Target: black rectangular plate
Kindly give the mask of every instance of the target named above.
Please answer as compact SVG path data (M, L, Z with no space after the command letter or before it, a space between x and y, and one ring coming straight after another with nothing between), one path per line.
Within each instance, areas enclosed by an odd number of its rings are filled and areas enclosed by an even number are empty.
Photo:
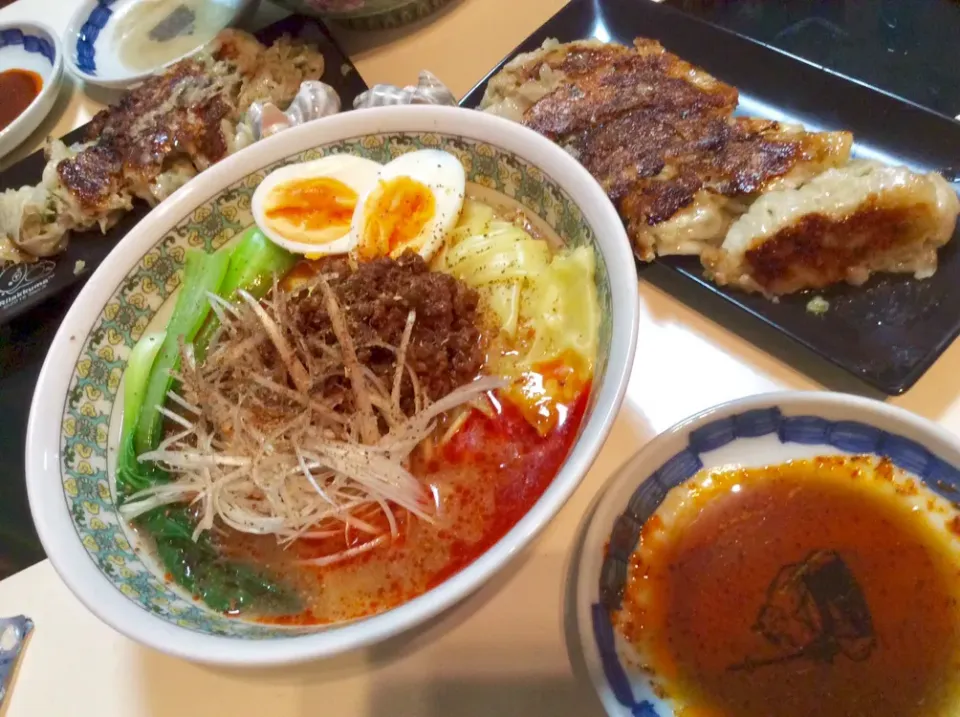
M856 138L854 154L912 167L920 171L941 170L954 182L960 163L960 124L946 117L789 54L719 28L678 11L646 0L574 0L518 47L490 73L495 74L515 53L535 50L548 37L564 42L591 37L630 44L636 36L657 39L670 51L741 90L739 113L803 123L810 129L849 129ZM838 286L818 293L829 301L830 309L819 317L806 310L811 293L788 296L775 303L758 296L717 287L705 279L698 259L691 257L660 258L641 275L669 269L713 296L732 304L884 393L898 395L912 386L960 332L960 228L940 254L940 268L933 278L921 281L901 276L876 276L862 287ZM482 98L489 75L462 100L461 105L475 108Z
M44 555L33 528L25 491L23 456L30 403L40 369L54 335L83 282L129 229L146 214L146 206L139 206L131 214L104 236L91 234L74 237L66 254L51 264L56 267L41 290L17 305L16 311L0 312L0 456L4 457L0 464L0 579L43 559ZM257 35L266 43L285 33L298 34L306 25L315 25L320 31L317 43L326 58L324 81L337 89L344 107L351 108L354 97L368 88L357 71L333 41L323 26L303 17L292 16L270 26ZM38 182L44 163L42 155L38 153L13 166L0 177L0 188ZM80 276L73 276L73 266L78 259L86 261L88 266ZM67 136L69 140L79 137L82 128ZM0 271L0 283L6 275Z
M955 52L960 34L960 2L953 0L833 0L827 2L771 2L764 0L664 0L665 4L682 10L714 24L831 68L950 117L960 114L960 63L943 62L943 58Z
M150 210L145 203L137 202L132 210L104 235L94 231L73 236L64 254L28 265L15 265L0 269L0 325L44 301L58 295L72 286L85 280L113 248ZM334 41L325 27L317 21L301 16L290 16L257 32L258 39L268 44L285 34L307 38L323 52L325 61L323 81L336 89L345 108L350 108L355 96L368 88L362 78ZM42 149L34 153L0 173L0 191L38 183L45 165ZM67 134L63 140L68 143L83 140L86 125Z

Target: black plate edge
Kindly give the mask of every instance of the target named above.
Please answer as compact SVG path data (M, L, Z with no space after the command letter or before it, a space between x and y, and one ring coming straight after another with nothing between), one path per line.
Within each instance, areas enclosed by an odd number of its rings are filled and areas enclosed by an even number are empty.
M707 279L672 262L671 259L682 259L686 257L668 257L651 263L687 280L698 293L724 299L727 306L734 308L758 322L764 331L771 332L771 339L774 335L787 338L794 344L798 345L820 359L869 386L891 397L903 395L914 385L960 334L960 323L956 326L949 338L944 340L899 381L887 382L869 377L844 365L842 361L833 357L826 351L780 326L774 319L747 305L729 298ZM698 312L706 318L735 333L728 323L697 306ZM756 344L754 345L772 355L778 355L766 346ZM790 363L785 357L778 356L781 360ZM644 264L638 261L638 267Z

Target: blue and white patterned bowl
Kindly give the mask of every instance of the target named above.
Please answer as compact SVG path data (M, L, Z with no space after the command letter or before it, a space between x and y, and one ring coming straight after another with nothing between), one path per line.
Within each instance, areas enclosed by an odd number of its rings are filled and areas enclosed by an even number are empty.
M119 18L133 6L151 0L82 0L68 25L64 37L64 46L67 64L71 72L80 79L88 83L114 89L124 89L145 79L164 67L197 52L204 45L199 45L182 55L147 71L134 70L126 66L120 56L118 47L114 44L113 35ZM232 26L251 16L259 5L260 0L235 0L237 7L227 26Z
M57 98L62 81L64 61L59 41L52 30L38 23L20 22L0 25L0 72L15 69L29 70L38 73L44 82L41 92L18 118L0 133L0 158L22 143L39 125L51 110Z
M871 454L886 457L949 501L955 501L960 487L960 440L935 424L902 409L872 400L839 393L794 392L765 394L723 404L680 422L650 442L618 472L606 489L590 519L577 564L574 614L588 672L606 709L612 717L673 717L674 705L656 695L648 677L637 668L632 647L614 631L608 614L620 605L630 557L637 545L640 529L666 497L668 491L704 469L726 466L758 467L822 455Z
M468 109L423 106L400 106L348 112L291 128L261 141L203 172L154 210L121 241L88 282L61 325L43 366L33 401L27 435L27 487L34 521L46 552L68 587L102 620L134 639L183 658L222 664L280 664L321 657L382 640L431 617L479 587L535 537L565 503L589 468L609 431L624 395L636 345L638 303L635 265L623 225L602 189L572 157L548 140L518 124ZM345 151L383 162L421 147L442 148L456 155L465 166L470 189L498 203L515 203L553 229L569 245L593 245L597 254L597 285L602 313L599 354L587 416L567 460L541 498L506 536L471 565L422 596L375 617L329 628L283 628L228 618L209 610L169 583L116 510L114 483L115 452L122 409L122 377L132 346L147 331L161 324L173 304L188 247L214 250L253 224L249 199L264 175L278 166Z

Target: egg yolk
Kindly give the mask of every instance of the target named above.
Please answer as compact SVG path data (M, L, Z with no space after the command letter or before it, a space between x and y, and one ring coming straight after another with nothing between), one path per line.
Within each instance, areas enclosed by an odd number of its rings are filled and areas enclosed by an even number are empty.
M381 180L365 202L364 209L365 220L357 250L361 259L369 259L389 255L408 247L435 214L436 204L433 192L424 184L405 175L385 181ZM420 247L409 246L414 249Z
M281 221L305 231L329 229L336 226L349 226L358 200L358 194L341 181L327 177L316 177L292 180L279 185L271 191L265 203L265 215L267 219Z

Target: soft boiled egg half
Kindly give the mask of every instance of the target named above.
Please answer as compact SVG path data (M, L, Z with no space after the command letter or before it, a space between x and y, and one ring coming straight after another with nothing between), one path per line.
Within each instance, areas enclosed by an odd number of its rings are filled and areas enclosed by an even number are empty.
M396 258L409 249L428 260L440 249L446 237L458 222L464 201L466 180L463 166L455 156L440 150L419 150L403 155L384 165L377 175L376 182L357 204L350 229L351 256L359 262L386 256Z
M377 181L383 165L365 158L343 154L336 154L312 161L282 167L269 174L256 189L251 204L254 219L260 229L273 241L289 251L313 257L349 252L353 244L351 222L360 206L360 198L368 194Z

